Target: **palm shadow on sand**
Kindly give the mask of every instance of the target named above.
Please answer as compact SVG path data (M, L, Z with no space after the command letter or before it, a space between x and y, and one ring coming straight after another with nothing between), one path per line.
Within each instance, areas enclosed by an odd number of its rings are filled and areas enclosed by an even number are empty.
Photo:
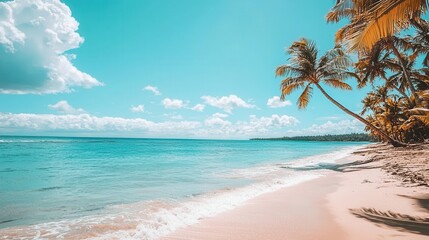
M377 210L373 208L362 208L358 209L350 209L350 212L357 217L370 221L376 224L390 227L403 232L409 232L422 235L429 236L429 217L425 218L396 213L391 211L386 212ZM337 172L352 172L367 169L379 168L379 166L370 166L365 165L372 162L375 160L366 160L364 161L358 161L342 164L333 164L321 163L316 165L303 167L285 166L280 166L283 168L299 171L320 170L320 169L336 171ZM417 204L429 214L429 195L418 198L409 196L401 195L400 196L414 200Z
M365 169L370 169L379 168L379 166L364 166L367 164L373 162L372 158L371 160L360 161L356 161L348 163L340 164L320 163L316 165L300 167L288 166L281 166L281 168L283 168L298 171L302 171L321 170L330 170L338 172L348 172L359 171Z
M381 211L371 208L361 208L359 209L350 209L350 212L356 216L372 222L377 224L381 224L390 227L394 228L400 231L414 233L429 236L429 217L425 218L412 216L404 214L397 213L390 211L385 212ZM429 197L427 196L424 198L417 198L406 196L402 196L413 199L418 202L421 207L426 209L429 214Z

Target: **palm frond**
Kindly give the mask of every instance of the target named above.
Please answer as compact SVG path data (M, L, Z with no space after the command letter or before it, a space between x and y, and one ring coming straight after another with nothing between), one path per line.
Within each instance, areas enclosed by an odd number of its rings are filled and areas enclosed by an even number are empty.
M298 75L303 73L302 69L300 69L297 67L296 67L289 65L282 65L278 67L277 66L276 73L275 71L276 76L285 76L294 75Z
M363 12L356 16L350 25L351 27L347 33L342 35L346 44L347 48L351 51L359 49L367 50L372 48L376 42L386 37L392 36L397 32L409 26L411 19L415 16L424 13L427 9L427 4L426 0L383 0L379 1L372 1L373 3L367 7L367 11Z
M352 0L337 0L337 2L335 5L327 15L326 18L327 22L338 22L343 18L349 18L356 14L354 13L356 12L353 8L354 5Z
M298 104L298 108L302 109L307 107L309 101L312 95L312 91L313 89L311 85L312 85L312 83L308 83L303 92L298 99L297 104Z
M290 94L294 91L303 87L304 87L305 83L304 79L300 78L285 78L281 83L281 90L282 94L281 95L281 99L284 100L286 96Z
M332 87L341 89L346 90L352 90L352 87L348 84L337 79L326 79L325 78L324 83Z

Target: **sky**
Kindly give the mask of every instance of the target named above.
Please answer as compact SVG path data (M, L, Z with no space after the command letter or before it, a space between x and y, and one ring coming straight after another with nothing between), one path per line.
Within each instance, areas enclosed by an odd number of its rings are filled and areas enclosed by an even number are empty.
M286 49L292 42L304 37L315 41L321 53L333 47L334 34L340 25L326 23L325 16L336 1L250 0L181 0L17 0L0 2L0 135L22 135L177 138L244 139L255 137L270 137L351 133L363 131L363 126L336 107L315 90L307 109L299 110L295 104L300 92L289 95L284 102L279 100L281 78L276 78L274 73L277 66L287 63ZM328 93L351 110L359 113L365 91L354 88L352 92L327 88ZM351 86L357 85L350 79Z

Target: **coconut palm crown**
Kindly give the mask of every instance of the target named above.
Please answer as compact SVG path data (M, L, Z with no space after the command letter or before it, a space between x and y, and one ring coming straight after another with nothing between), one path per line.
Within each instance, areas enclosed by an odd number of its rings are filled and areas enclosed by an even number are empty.
M328 14L326 18L328 22L337 22L344 18L348 18L351 22L337 32L336 39L345 41L348 49L352 50L359 49L357 50L369 49L381 39L392 36L401 30L406 28L411 24L421 18L419 17L427 11L428 0L337 0L335 5Z
M373 125L365 119L346 108L330 96L324 89L321 84L337 88L351 91L352 87L344 81L352 77L358 78L359 77L348 69L353 65L351 60L340 47L336 47L318 58L318 50L314 42L303 38L293 43L288 49L287 52L290 56L288 64L279 66L276 70L276 76L285 76L281 83L281 99L284 100L286 96L299 89L303 89L302 93L298 99L297 104L300 109L305 108L311 98L314 86L320 90L325 97L342 110L360 121L373 130L377 132L386 140L395 146L403 146L404 144L392 138L387 134Z

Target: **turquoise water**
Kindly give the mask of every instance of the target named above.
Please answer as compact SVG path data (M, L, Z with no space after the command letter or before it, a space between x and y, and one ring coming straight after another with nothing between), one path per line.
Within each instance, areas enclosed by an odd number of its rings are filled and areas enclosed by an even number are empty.
M204 201L209 202L211 198L207 194L222 190L240 189L265 181L273 176L292 174L280 171L279 165L314 156L351 149L365 143L317 142L192 140L92 138L17 137L0 137L0 236L2 229L6 231L18 226L22 229L39 224L62 221L61 226L75 223L89 216L97 216L104 219L127 211L135 213L139 209L141 215L146 214L149 208L157 212L161 209L172 209L180 204L200 196L205 196ZM136 226L143 220L135 216ZM58 231L69 231L70 226ZM148 203L157 203L156 207Z

